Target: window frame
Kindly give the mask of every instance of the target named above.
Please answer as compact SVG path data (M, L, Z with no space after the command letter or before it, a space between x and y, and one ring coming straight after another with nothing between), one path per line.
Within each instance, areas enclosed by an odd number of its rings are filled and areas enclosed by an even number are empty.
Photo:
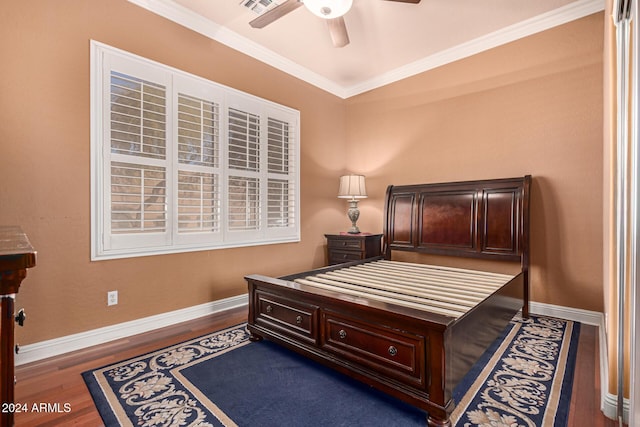
M91 261L101 260L284 243L300 242L300 112L296 110L147 59L96 41L91 40L91 230ZM113 159L123 157L112 153L110 131L111 70L166 86L166 158L160 161L142 159L141 163L166 163L166 188L165 192L166 230L155 234L132 233L114 234L111 229L111 167ZM195 170L203 171L207 168L180 163L178 149L178 100L181 95L218 103L218 165L208 169L218 173L217 185L219 222L217 231L197 231L186 233L178 228L178 174ZM229 163L228 112L231 107L259 117L259 172L233 169ZM229 225L229 178L236 175L258 178L258 229L235 231ZM268 170L269 150L269 124L272 119L289 124L287 145L289 152L287 173L275 174ZM286 221L282 216L282 227L272 227L269 215L269 182L280 177L288 182L287 195L280 195L287 205L282 211L287 213Z

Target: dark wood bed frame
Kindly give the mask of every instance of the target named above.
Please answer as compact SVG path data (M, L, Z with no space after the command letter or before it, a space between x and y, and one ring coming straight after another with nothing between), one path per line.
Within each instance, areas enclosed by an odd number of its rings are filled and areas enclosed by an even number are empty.
M531 176L517 178L417 185L389 186L386 192L384 234L384 257L391 260L392 250L520 262L520 272L510 281L461 317L455 318L374 300L315 288L294 282L298 278L375 260L380 258L342 264L278 278L255 275L247 276L249 295L248 328L254 340L269 339L428 412L428 426L451 426L449 418L455 406L452 396L453 389L521 308L524 318L529 316L529 199Z

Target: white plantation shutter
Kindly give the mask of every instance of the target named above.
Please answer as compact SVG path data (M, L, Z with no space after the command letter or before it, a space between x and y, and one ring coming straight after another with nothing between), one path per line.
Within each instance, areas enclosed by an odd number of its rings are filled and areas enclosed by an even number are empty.
M195 172L191 172L178 170L178 232L183 233L209 231L214 232L219 231L219 186L216 174L211 174Z
M114 234L133 233L166 232L166 173L165 166L154 166L150 159L166 160L166 91L164 87L122 73L112 72L110 82L110 99L111 151L113 159L120 158L121 162L111 161L111 229Z
M260 116L242 111L231 107L228 112L228 147L229 169L259 172L260 160Z
M260 163L261 151L260 116L237 108L228 108L228 164L229 174L227 192L228 196L227 200L228 204L227 225L230 232L235 233L248 231L253 233L261 229L260 206Z
M271 173L284 174L288 174L290 163L289 158L290 124L284 121L270 118L268 120L268 171Z
M267 228L290 228L295 227L296 210L295 205L295 176L289 172L295 170L294 155L292 125L286 121L268 118L268 146L267 163L268 167L267 200Z
M266 238L285 236L297 233L298 202L297 197L297 131L295 126L296 118L278 109L248 104L245 99L234 99L233 105L228 108L228 165L229 177L227 183L227 226L230 240L259 236Z
M161 85L145 81L139 78L121 73L112 71L110 80L111 144L112 153L160 159L166 159L166 105L167 99L166 88Z
M107 163L104 167L106 173L104 189L108 194L105 212L107 234L104 239L106 248L123 249L164 245L168 241L167 205L167 89L163 82L153 82L142 77L146 74L143 69L126 68L126 72L110 70L106 82L108 97L106 97L105 130L106 143L103 149Z
M177 101L178 116L177 121L177 230L179 243L198 242L214 242L220 240L221 224L221 206L220 133L221 119L219 102L213 99L205 99L178 92ZM196 83L190 82L187 86L191 89ZM214 94L211 98L217 98Z
M178 155L180 163L210 167L219 167L219 128L220 118L219 105L214 102L200 99L183 94L178 94Z
M292 197L290 197L289 183L287 180L269 179L268 182L267 204L268 210L268 227L272 228L277 227L289 227L294 225L292 202Z
M92 41L92 260L252 245L299 241L299 112Z
M246 231L259 230L260 226L260 202L259 179L255 178L235 176L230 176L228 182L228 226L230 231Z
M123 234L157 232L164 232L167 226L166 221L166 173L164 168L131 163L111 162L111 231L115 234Z

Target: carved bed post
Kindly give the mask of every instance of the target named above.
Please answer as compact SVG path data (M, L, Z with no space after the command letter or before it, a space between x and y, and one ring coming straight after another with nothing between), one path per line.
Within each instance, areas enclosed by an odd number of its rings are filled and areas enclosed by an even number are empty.
M391 251L389 247L390 237L389 233L390 229L390 224L388 224L388 216L386 216L383 222L383 232L382 255L386 260L391 260ZM388 212L389 207L390 208L393 186L389 185L386 190L384 208L384 212Z
M530 199L531 175L525 175L523 183L522 208L523 209L521 231L522 246L521 265L523 273L524 285L524 302L522 312L523 318L529 318L530 314L529 310L530 300L530 283L529 279L530 257Z

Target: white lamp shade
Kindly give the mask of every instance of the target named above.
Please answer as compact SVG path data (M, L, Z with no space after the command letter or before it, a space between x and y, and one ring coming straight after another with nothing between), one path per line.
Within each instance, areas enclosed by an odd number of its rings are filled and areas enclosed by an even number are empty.
M346 175L340 177L340 183L338 195L339 198L366 198L367 196L366 188L365 183L365 176L361 175Z
M319 17L326 19L333 19L344 15L350 10L353 0L304 0L304 6L314 14Z

